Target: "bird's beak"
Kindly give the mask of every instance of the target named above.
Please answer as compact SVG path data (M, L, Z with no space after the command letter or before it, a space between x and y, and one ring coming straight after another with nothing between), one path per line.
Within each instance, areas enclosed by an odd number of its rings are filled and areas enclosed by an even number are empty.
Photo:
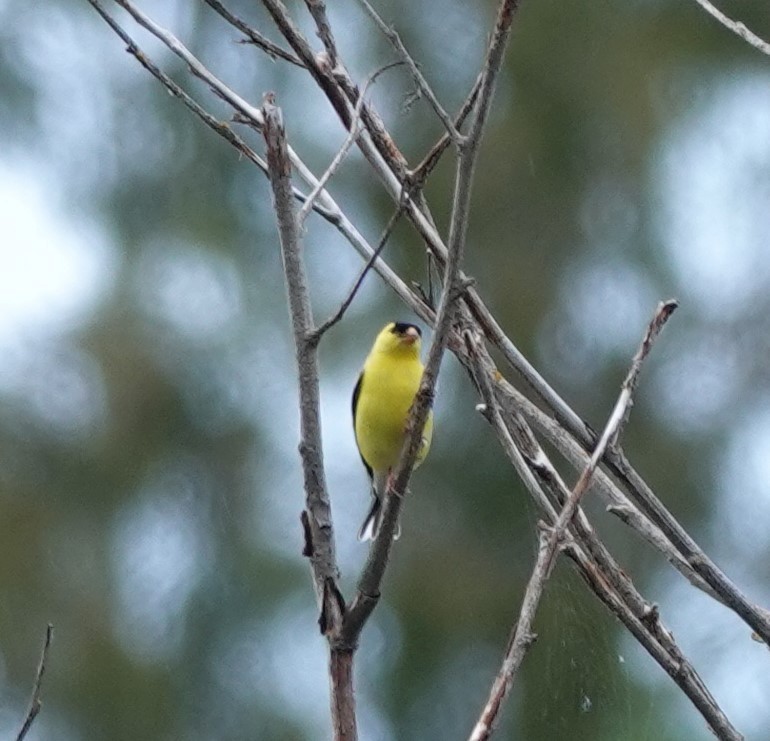
M414 344L418 340L420 336L416 329L411 327L406 330L403 336L403 340L405 344L410 345Z

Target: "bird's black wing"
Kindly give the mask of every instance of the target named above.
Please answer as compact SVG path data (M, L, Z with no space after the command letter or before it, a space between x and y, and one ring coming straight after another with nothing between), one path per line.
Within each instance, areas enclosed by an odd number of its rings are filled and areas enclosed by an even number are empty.
M356 418L358 403L361 391L364 374L362 370L355 387L352 396L352 412L354 432L355 437L355 430ZM360 453L360 447L359 449L359 454L370 478L373 478L373 473L372 469ZM358 442L356 438L357 447L358 446Z

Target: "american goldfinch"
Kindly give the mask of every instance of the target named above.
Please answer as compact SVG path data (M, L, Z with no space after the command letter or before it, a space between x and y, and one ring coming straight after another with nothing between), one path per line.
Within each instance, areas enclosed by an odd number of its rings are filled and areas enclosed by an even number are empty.
M380 331L365 362L352 396L353 425L358 450L372 483L373 502L371 508L358 533L359 540L376 539L379 530L382 502L392 468L397 464L404 444L408 414L420 384L424 368L420 359L421 329L410 323L391 322ZM433 428L432 412L430 412L425 425L415 468L425 459L430 446Z

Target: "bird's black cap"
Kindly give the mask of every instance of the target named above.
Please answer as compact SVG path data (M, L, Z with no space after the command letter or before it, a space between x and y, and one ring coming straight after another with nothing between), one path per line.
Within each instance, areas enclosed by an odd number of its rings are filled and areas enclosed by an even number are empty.
M420 337L422 334L421 329L417 325L410 323L399 322L395 322L393 327L391 331L395 334L400 335L404 335L410 329L415 329Z

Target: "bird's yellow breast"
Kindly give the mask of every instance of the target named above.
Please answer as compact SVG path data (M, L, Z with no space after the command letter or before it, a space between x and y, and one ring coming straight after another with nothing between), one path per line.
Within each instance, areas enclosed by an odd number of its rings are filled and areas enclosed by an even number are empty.
M393 355L378 353L369 357L364 367L355 418L355 436L362 457L374 471L385 471L397 463L404 442L407 417L422 378L423 366L417 357L407 358L402 355ZM432 418L428 419L423 436L425 440L418 462L426 455L432 429Z

